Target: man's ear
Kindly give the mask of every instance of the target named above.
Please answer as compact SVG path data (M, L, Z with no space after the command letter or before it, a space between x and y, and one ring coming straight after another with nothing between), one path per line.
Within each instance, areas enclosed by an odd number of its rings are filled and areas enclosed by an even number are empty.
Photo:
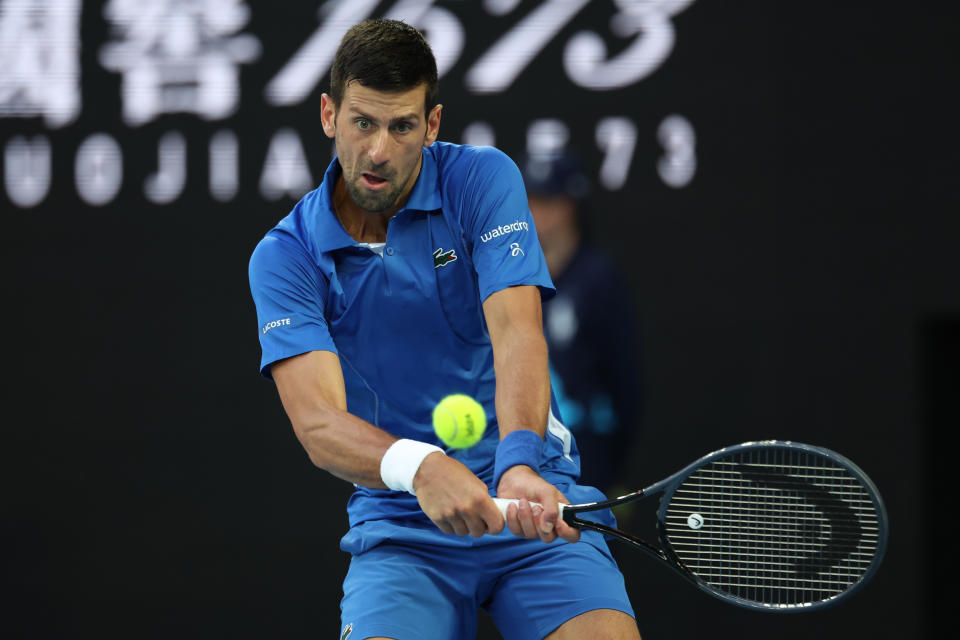
M423 144L424 147L430 146L438 137L442 111L442 105L438 104L432 109L427 116L427 125L426 132Z
M329 138L334 138L336 129L336 107L332 98L324 92L321 96L321 121L324 132Z

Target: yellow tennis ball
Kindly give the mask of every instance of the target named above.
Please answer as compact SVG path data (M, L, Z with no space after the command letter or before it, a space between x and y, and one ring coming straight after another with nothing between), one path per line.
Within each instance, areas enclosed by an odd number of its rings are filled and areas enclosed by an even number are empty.
M486 416L483 406L470 396L463 394L452 394L442 399L434 408L432 416L434 429L439 439L449 447L459 449L469 448L477 443L483 436L486 426Z

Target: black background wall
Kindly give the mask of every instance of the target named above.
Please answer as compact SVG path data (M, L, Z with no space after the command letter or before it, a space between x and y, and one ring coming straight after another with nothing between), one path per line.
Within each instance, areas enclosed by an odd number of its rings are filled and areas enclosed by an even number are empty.
M644 638L927 637L944 607L932 592L943 469L948 463L939 439L956 424L958 291L955 105L948 100L957 46L949 37L957 16L932 6L849 7L694 1L631 2L514 2L247 3L251 14L227 30L239 75L233 113L218 112L191 91L196 81L171 76L152 102L124 86L151 57L109 47L126 39L117 3L58 3L76 15L79 108L60 107L23 89L45 84L17 76L26 63L0 41L0 87L20 86L20 93L0 92L0 208L5 232L4 325L8 356L3 479L4 637L333 637L338 633L340 584L348 559L338 548L350 486L311 467L291 432L272 385L258 377L257 326L245 275L250 250L305 189L297 176L319 181L332 151L318 120L319 95L328 85L321 55L338 18L396 13L417 21L450 62L441 81L442 140L482 140L483 131L513 157L566 131L595 178L588 229L622 266L640 316L642 388L630 484L648 484L714 448L754 438L784 438L828 446L854 459L883 491L892 522L888 558L870 586L843 606L810 615L772 616L742 611L705 597L647 558L620 554ZM565 71L564 57L585 30L597 34L620 65L578 76ZM674 153L693 176L662 177L657 163ZM482 85L477 70L489 58L499 80L515 70L511 83ZM529 52L487 57L521 31ZM0 0L0 20L12 21L13 3ZM484 619L480 637L498 637Z

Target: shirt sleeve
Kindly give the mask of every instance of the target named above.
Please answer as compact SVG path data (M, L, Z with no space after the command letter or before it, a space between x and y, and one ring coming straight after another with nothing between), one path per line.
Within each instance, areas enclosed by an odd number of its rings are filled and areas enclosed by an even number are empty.
M497 149L487 147L478 150L478 157L472 169L471 180L463 189L471 204L465 210L464 229L472 245L472 258L477 271L481 301L493 293L514 285L538 285L544 299L549 299L555 292L538 239L521 174L514 161Z
M260 373L271 379L270 365L282 359L317 350L337 352L324 315L324 307L328 286L326 281L304 250L289 242L268 234L255 248L249 264L249 280L258 318L259 336L262 351Z

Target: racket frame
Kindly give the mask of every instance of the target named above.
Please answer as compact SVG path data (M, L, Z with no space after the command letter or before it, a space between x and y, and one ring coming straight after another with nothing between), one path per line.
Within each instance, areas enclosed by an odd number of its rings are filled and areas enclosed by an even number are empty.
M805 611L829 607L859 591L875 574L885 553L889 530L885 506L877 488L866 474L849 459L826 448L789 441L766 440L742 443L714 451L693 462L674 474L644 489L615 498L597 502L572 505L561 505L561 516L566 523L577 528L595 531L635 547L663 561L677 573L711 595L748 609L785 613ZM665 525L667 508L675 490L696 471L716 460L752 450L765 450L788 449L823 456L848 471L860 481L873 503L879 527L876 552L868 569L860 579L844 591L827 599L816 602L792 605L775 605L741 598L718 590L689 570L674 551L668 539ZM633 502L662 493L656 519L660 548L626 531L579 517L578 514L605 510Z

